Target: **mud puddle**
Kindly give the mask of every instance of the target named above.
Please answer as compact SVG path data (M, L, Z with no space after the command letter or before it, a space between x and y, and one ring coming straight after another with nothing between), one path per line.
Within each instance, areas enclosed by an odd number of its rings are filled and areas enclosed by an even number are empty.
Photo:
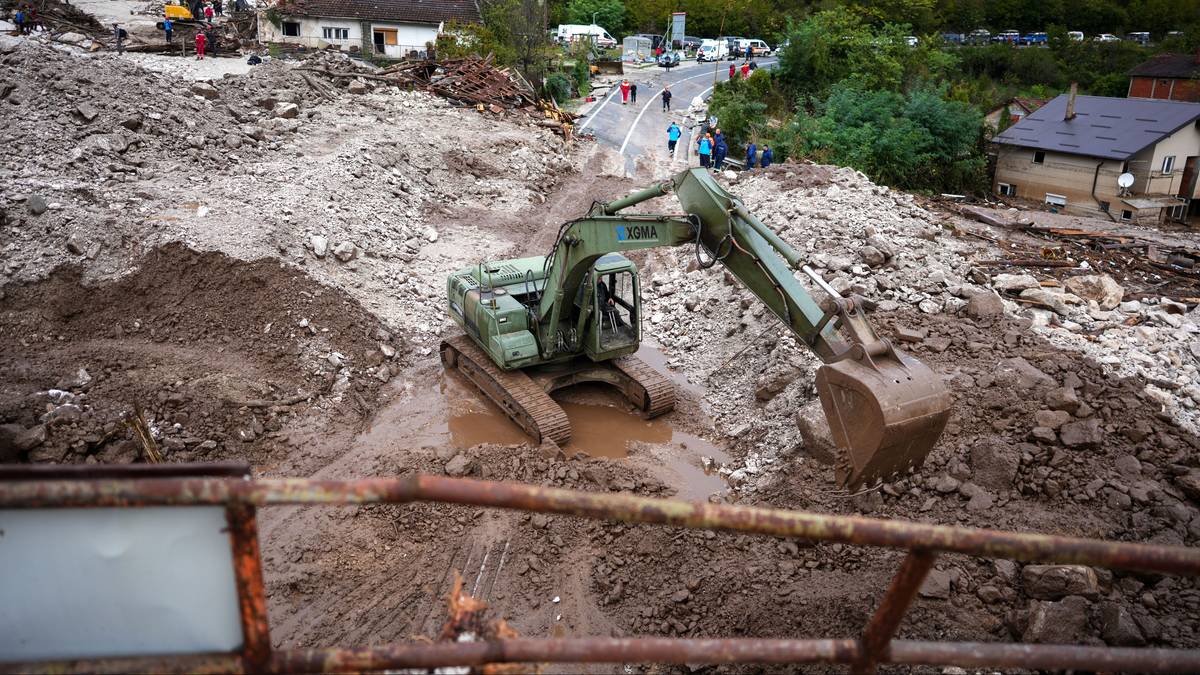
M628 459L644 464L684 499L701 500L728 487L716 468L732 460L720 447L697 435L672 428L669 416L646 421L632 411L616 390L600 385L580 385L555 394L572 423L572 440L562 449L570 456L578 452L616 460ZM532 446L532 441L491 402L477 392L470 383L457 373L440 372L430 388L409 384L398 395L397 402L380 411L357 443L384 452L420 448L454 447L464 450L483 443Z

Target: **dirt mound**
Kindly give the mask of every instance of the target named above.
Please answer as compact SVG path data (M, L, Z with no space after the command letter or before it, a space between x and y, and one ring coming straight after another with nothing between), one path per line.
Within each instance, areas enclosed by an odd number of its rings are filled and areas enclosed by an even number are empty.
M363 414L372 408L377 388L402 366L386 355L403 356L405 346L386 332L379 321L342 293L322 287L297 270L283 267L271 259L245 263L217 253L198 253L177 244L149 253L134 272L116 281L84 285L79 267L64 268L42 282L8 288L0 305L0 370L8 374L0 388L0 419L45 440L26 452L31 461L132 461L138 455L122 422L126 413L142 407L171 461L252 456L263 435L279 429L286 420L312 406Z

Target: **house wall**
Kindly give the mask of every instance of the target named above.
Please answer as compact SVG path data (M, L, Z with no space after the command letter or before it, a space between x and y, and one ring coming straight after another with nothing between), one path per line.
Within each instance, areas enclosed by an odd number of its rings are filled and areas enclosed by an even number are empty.
M1127 96L1131 98L1150 98L1194 102L1200 102L1200 80L1189 79L1157 78L1135 76L1131 78Z
M1121 218L1123 209L1132 211L1130 221L1145 224L1157 223L1164 217L1162 208L1132 209L1121 201L1117 179L1123 171L1125 162L1046 151L1044 162L1039 165L1033 161L1035 153L1033 149L1001 145L998 153L993 190L999 195L999 184L1017 185L1016 198L1045 204L1047 193L1066 197L1066 208L1060 207L1063 212L1098 217ZM1108 214L1104 212L1098 202L1109 202ZM1093 180L1095 180L1095 198L1092 193ZM1132 193L1137 194L1136 183Z
M1145 194L1165 194L1176 195L1181 187L1184 168L1188 157L1200 155L1200 133L1195 124L1189 124L1149 149L1149 164L1146 179ZM1164 176L1161 172L1164 157L1175 155L1175 165L1171 174ZM1191 197L1197 197L1194 189Z
M322 48L332 45L344 50L355 46L368 50L372 48L374 28L384 28L397 30L397 44L386 46L386 56L399 57L413 50L424 50L425 43L435 41L441 27L437 25L382 21L362 21L355 19L341 19L310 17L285 17L285 21L300 23L300 37L283 36L282 26L277 27L260 14L259 25L260 40L264 42L274 42L305 45L314 48ZM347 39L324 39L324 27L347 28Z

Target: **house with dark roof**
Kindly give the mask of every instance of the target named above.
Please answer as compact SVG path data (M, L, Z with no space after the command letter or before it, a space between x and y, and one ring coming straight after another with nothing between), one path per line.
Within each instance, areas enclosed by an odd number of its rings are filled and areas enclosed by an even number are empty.
M1000 106L993 109L984 116L984 121L994 132L1018 122L1025 116L1035 111L1046 103L1046 99L1026 97L1013 97Z
M1159 54L1129 71L1130 81L1127 96L1131 98L1147 98L1194 102L1200 102L1200 49L1194 54Z
M260 41L299 44L315 48L334 47L387 57L424 56L428 48L449 22L478 23L482 20L477 0L283 0L271 10L260 13L259 24Z
M1090 215L1106 215L1114 220L1148 223L1170 220L1184 221L1200 217L1197 186L1198 163L1200 153L1200 103L1147 99L1063 95L1055 98L994 138L998 151L993 189L997 194L1044 203L1057 210Z

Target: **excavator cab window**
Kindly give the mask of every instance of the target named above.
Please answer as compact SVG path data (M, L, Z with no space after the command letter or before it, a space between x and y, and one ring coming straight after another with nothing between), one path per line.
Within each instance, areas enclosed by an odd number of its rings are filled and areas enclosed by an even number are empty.
M636 278L630 270L616 272L598 273L595 288L595 299L597 310L599 347L601 352L637 343L639 339L639 327L636 303Z

